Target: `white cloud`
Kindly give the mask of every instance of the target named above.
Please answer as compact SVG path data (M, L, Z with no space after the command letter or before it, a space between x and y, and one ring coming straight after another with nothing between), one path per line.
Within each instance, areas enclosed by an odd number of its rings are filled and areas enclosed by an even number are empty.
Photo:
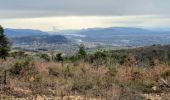
M31 18L18 18L4 19L0 19L1 24L5 27L17 28L21 28L38 29L48 31L52 30L53 25L54 26L58 29L80 29L85 28L104 27L115 27L119 26L124 27L146 27L144 28L153 27L165 27L170 26L170 17L168 16L160 16L147 15L143 16L66 16L58 17L60 16L53 17L49 17Z
M27 28L47 30L52 30L52 27L55 26L59 29L79 29L83 28L102 27L127 26L126 27L132 26L139 27L166 27L170 25L170 16L169 12L170 6L170 0L0 0L0 24L6 27L23 28Z
M86 15L93 16L115 16L125 15L123 16L132 15L148 15L148 14L152 15L156 14L157 15L165 15L169 14L170 5L170 0L0 0L0 11L1 15L0 18L15 17L20 17L18 18L27 17L32 17L51 16L75 16L73 15L80 16L88 16Z

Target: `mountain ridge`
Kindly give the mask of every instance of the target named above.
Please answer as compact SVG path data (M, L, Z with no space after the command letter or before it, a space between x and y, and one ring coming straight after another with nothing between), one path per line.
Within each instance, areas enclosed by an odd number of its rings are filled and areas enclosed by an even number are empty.
M48 33L49 32L45 32L40 30L28 29L18 29L6 28L4 33L5 33L6 36L10 38L19 37L32 36L43 35L47 35Z

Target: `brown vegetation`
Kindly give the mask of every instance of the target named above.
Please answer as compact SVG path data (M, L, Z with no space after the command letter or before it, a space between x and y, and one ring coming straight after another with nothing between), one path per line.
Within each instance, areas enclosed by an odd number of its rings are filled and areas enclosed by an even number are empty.
M108 56L106 52L105 54L99 52L95 55L87 55L92 57L93 59L85 57L85 54L82 59L76 60L71 60L67 59L62 62L50 61L42 60L43 58L38 59L30 58L33 56L21 57L17 58L9 57L5 60L0 59L1 68L0 72L1 80L4 75L4 71L7 71L7 78L6 76L7 83L1 88L0 93L0 98L5 99L24 98L29 100L32 99L38 100L39 99L46 98L60 100L60 99L67 100L83 99L92 100L144 100L155 95L164 100L168 100L168 97L170 93L170 65L159 60L154 62L154 66L148 67L139 66L136 62L138 62L136 58L133 53L128 54L127 56L119 57L115 55Z

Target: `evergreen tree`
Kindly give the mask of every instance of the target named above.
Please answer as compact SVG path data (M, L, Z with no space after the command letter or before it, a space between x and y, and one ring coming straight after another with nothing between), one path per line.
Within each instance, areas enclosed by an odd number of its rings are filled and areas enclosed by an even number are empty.
M79 49L78 54L79 58L83 58L87 55L86 54L85 48L83 44L82 43L79 47Z
M0 58L6 59L6 58L8 55L8 53L10 49L10 44L8 39L4 34L4 30L0 25Z
M60 62L61 61L62 63L63 60L62 53L57 53L59 54L56 54L55 60Z

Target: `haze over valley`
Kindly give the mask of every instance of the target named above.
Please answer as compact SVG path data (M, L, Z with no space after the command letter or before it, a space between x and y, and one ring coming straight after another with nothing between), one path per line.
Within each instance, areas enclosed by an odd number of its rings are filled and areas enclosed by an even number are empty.
M5 33L11 40L14 48L16 48L31 51L43 51L45 52L56 51L68 54L74 54L75 52L78 48L80 44L84 44L87 49L91 51L98 49L124 49L140 47L146 46L150 46L155 44L166 45L170 43L170 31L166 29L166 30L163 29L158 31L157 29L149 29L130 27L111 27L109 28L93 28L78 30L67 30L52 32L29 29L5 29Z

